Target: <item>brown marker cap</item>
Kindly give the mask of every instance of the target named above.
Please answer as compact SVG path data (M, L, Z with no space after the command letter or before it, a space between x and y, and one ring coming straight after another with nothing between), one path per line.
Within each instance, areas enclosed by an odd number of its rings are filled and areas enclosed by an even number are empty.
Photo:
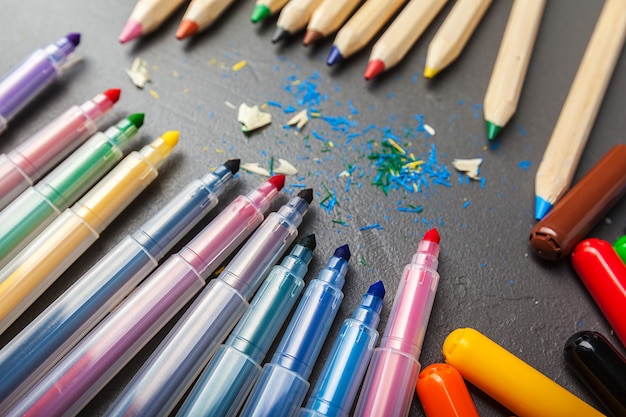
M622 144L613 147L554 207L546 216L533 227L529 239L531 247L537 256L547 260L559 260L570 254L573 249L611 208L626 192L626 145Z

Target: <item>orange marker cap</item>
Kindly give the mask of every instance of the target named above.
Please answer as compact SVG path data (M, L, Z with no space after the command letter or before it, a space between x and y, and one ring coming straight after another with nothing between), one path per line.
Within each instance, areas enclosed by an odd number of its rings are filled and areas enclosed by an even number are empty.
M416 390L425 413L429 417L480 417L461 375L455 368L449 365L441 363L437 363L424 368L420 373L416 386Z

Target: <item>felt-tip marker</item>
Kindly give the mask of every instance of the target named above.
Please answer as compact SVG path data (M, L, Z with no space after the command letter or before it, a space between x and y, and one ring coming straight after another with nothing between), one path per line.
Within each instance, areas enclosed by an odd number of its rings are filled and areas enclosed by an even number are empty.
M350 318L346 319L341 328L318 380L306 405L299 413L299 417L347 417L356 398L378 338L377 328L380 318L385 290L381 280L371 285Z
M274 267L253 299L250 305L225 343L218 350L198 379L177 415L191 417L200 415L216 417L236 416L262 369L262 362L280 330L304 288L304 277L308 270L308 265L312 258L316 243L314 235L305 235L294 247L289 255L284 258L280 265Z
M350 257L349 245L344 245L337 248L318 277L310 282L292 318L270 363L265 365L241 413L242 417L277 416L288 417L297 415L310 385L308 379L343 299L343 287Z
M419 357L440 276L437 272L440 236L435 228L425 233L410 264L406 266L402 275L387 324L379 346L374 351L356 409L356 416L383 416L387 417L408 415L420 369Z
M276 212L269 215L263 223L217 277L209 283L107 411L106 416L128 415L150 417L165 416L169 414L199 374L219 346L233 328L248 306L250 300L271 268L297 236L299 227L314 195L311 189L304 189L292 198Z
M247 194L238 197L177 253L173 255L147 278L118 306L66 355L9 410L8 416L38 415L48 417L77 414L151 339L196 294L202 289L210 276L227 257L242 243L263 220L264 215L284 185L284 175L275 175Z
M213 171L191 182L167 204L136 230L122 240L4 347L0 351L0 375L5 375L0 381L0 412L17 399L40 378L96 325L100 320L126 297L157 266L159 261L208 213L218 204L219 197L233 181L233 176L239 169L239 160L228 160Z

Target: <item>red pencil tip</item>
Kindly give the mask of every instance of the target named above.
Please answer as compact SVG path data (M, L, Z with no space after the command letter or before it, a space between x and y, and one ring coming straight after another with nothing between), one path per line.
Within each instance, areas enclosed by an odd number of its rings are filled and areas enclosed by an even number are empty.
M428 230L425 234L423 240L425 240L433 242L439 244L440 240L440 236L436 228L435 228Z
M115 103L120 99L121 89L115 89L110 89L106 90L103 94L113 103Z
M371 60L373 61L369 61L364 76L366 80L369 80L375 77L385 71L385 65L383 61L381 60Z
M176 34L176 38L181 40L193 35L198 31L199 27L197 23L191 20L182 20L177 30Z
M268 181L279 191L284 187L285 181L285 175L283 174L280 174L272 176Z

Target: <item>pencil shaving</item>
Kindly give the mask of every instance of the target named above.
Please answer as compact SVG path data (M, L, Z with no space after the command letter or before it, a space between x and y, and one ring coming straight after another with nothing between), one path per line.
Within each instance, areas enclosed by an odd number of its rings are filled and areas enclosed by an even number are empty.
M455 169L466 174L470 178L475 180L479 180L481 178L478 176L479 172L479 168L482 162L482 158L476 158L472 159L454 159L452 163Z
M242 125L242 132L249 132L257 129L267 125L271 123L271 114L262 112L257 105L251 107L244 103L242 103L239 108L238 113L238 120Z

